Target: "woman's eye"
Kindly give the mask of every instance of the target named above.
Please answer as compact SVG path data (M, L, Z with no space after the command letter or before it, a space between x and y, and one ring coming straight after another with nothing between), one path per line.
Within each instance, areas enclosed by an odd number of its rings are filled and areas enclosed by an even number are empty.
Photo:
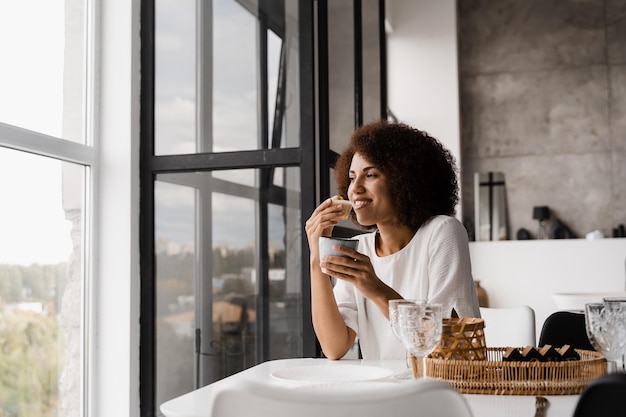
M349 182L352 182L356 179L354 177L349 177Z

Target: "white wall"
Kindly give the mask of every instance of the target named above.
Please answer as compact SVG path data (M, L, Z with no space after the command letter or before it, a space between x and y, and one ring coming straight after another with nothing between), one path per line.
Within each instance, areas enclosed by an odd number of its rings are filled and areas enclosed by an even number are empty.
M559 308L552 296L555 292L616 292L625 290L626 276L626 239L604 239L598 240L571 239L567 240L547 240L470 242L470 252L474 279L479 281L488 293L490 307L503 307L519 305L529 305L535 310L536 320L537 342L544 319Z
M460 162L460 133L456 9L456 0L387 0L386 5L386 15L391 31L387 33L388 85L388 97L389 107L399 120L419 129L424 130L441 141Z

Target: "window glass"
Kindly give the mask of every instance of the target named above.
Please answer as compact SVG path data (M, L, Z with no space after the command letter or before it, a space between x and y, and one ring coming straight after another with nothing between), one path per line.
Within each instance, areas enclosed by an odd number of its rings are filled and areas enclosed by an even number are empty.
M196 15L195 0L156 0L155 15L155 132L155 146L156 154L179 154L196 153Z
M155 44L156 52L155 81L155 154L166 155L208 152L224 152L298 146L299 99L297 18L297 2L263 2L259 5L233 0L217 0L204 2L172 0L156 0Z
M213 151L231 151L245 149L258 149L263 146L259 143L257 104L259 99L259 86L256 81L259 69L257 45L258 27L255 17L235 1L215 1L213 23L213 92L212 97L213 107Z
M195 193L192 187L157 181L155 187L156 312L157 364L159 377L155 379L157 396L157 407L163 401L188 392L194 388L194 374L195 352L194 348L195 320L195 226L196 222L194 213Z
M238 170L222 172L221 178L215 178L211 172L158 175L155 185L155 203L157 346L157 404L266 360L298 356L302 349L300 218L299 168L284 168L273 175L282 175L280 181L262 181L270 170L248 170L247 176L255 178L255 186L241 184L237 179ZM195 350L196 341L201 346L200 352ZM269 184L265 188L258 184Z
M0 54L2 61L0 72L0 122L75 142L85 143L84 127L85 79L85 0L30 0L26 1L0 1Z
M83 212L85 167L57 160L0 147L0 190L3 202L0 206L0 374L0 404L4 415L20 417L33 416L79 415L82 401L83 323Z
M278 109L276 104L280 105L280 97L277 101L277 96L279 85L279 75L281 64L281 50L283 43L280 37L270 30L267 31L267 41L268 83L268 128L269 126L268 136L270 147L276 147L271 145L273 141L278 141L281 148L285 146L282 140L285 136L281 134L284 129L283 119L277 120L277 127L274 124L276 113L281 111L280 106ZM274 131L278 132L278 137L274 138Z

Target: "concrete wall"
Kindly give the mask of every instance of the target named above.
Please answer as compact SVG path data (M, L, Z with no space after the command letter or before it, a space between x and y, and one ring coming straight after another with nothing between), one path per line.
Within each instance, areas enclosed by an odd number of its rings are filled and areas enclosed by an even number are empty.
M468 223L474 218L473 172L501 171L505 174L509 211L509 237L514 239L517 229L526 228L535 236L539 224L532 217L533 206L545 205L580 237L598 228L611 237L613 227L626 222L626 80L626 0L567 0L563 1L521 0L481 1L477 0L458 0L458 8L462 162L463 170L463 214Z

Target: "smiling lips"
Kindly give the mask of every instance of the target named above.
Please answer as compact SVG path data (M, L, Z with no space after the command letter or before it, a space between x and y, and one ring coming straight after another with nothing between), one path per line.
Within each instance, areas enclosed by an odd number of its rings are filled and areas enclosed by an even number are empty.
M369 200L356 200L352 202L352 204L355 210L356 210L371 203L370 202Z

